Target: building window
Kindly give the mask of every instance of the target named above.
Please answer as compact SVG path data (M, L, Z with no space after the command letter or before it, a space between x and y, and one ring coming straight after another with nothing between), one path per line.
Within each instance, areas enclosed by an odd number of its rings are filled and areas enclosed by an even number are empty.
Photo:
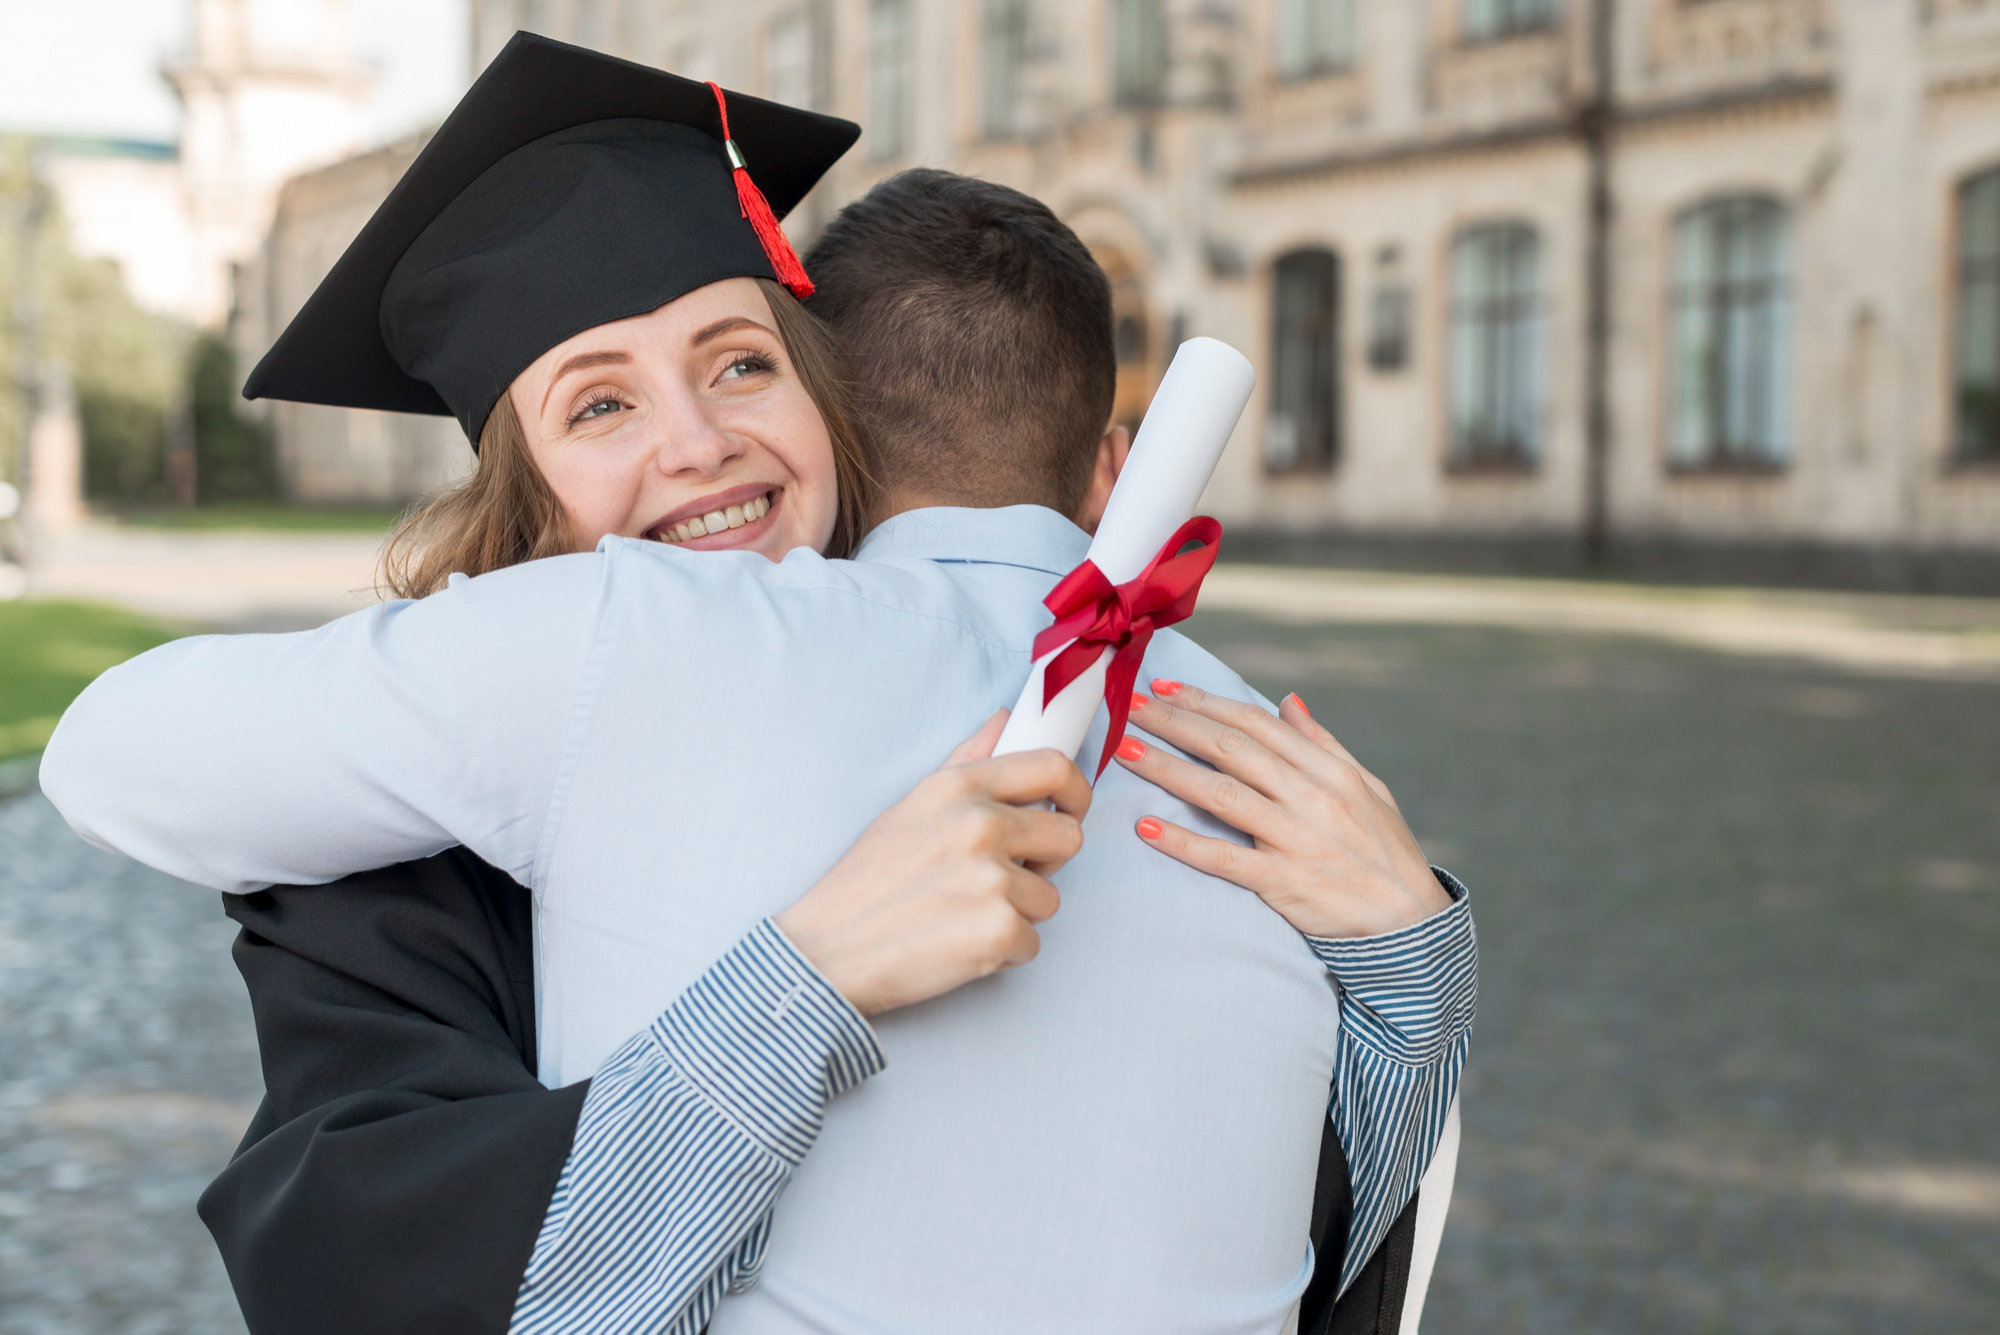
M1289 81L1309 78L1350 68L1355 58L1355 0L1278 0L1274 36L1274 58L1279 77Z
M1957 347L1956 352L1956 451L1961 460L2000 461L2000 168L1970 180L1960 190L1958 205Z
M1166 68L1166 28L1162 0L1113 0L1111 8L1114 100L1121 107L1157 105L1163 97Z
M1672 292L1674 396L1670 456L1678 467L1770 467L1782 462L1788 450L1789 330L1787 219L1783 205L1764 198L1728 198L1702 204L1681 217L1675 225Z
M984 0L982 16L981 68L982 78L982 122L986 135L1006 138L1018 132L1022 72L1026 61L1028 37L1028 0Z
M1540 330L1539 241L1534 230L1519 224L1484 225L1464 231L1452 244L1449 280L1451 457L1459 467L1523 466L1534 463L1539 451Z
M810 108L814 103L811 23L803 10L795 10L774 18L766 32L764 59L764 93L770 100L792 106Z
M1553 26L1557 12L1556 0L1463 0L1463 32L1466 39L1472 41L1494 40L1547 29Z
M869 13L867 61L868 137L870 156L879 160L899 157L908 151L911 83L912 79L910 0L873 0Z
M1274 473L1330 469L1337 457L1338 384L1338 260L1330 251L1315 249L1294 252L1281 257L1274 266L1272 295L1273 323L1271 402L1265 438L1265 463Z

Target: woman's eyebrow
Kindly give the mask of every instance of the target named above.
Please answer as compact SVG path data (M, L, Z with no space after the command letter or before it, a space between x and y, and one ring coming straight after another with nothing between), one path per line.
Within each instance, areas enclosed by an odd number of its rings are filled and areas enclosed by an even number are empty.
M750 318L741 316L732 316L716 321L700 330L691 341L691 346L698 347L713 339L742 328L752 328L775 337L775 333L766 326Z
M620 351L601 351L574 355L567 359L558 367L545 392L542 408L546 409L548 399L554 389L566 376L574 371L607 365L629 364L632 359L627 353Z

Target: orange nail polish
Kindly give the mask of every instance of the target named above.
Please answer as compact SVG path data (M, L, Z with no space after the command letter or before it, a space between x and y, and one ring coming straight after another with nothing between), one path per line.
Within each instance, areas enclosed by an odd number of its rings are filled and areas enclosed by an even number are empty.
M1291 693L1290 698L1298 707L1303 712L1309 717L1312 716L1309 708L1300 696L1295 691Z
M1184 685L1180 682L1168 679L1155 679L1151 684L1156 695L1169 697L1178 693Z
M1148 705L1149 699L1144 695L1136 692L1131 695L1130 709L1135 710L1142 709Z
M1149 840L1156 840L1163 834L1163 827L1160 821L1151 817L1145 817L1138 821L1136 827L1137 833L1143 838Z
M1147 752L1146 746L1135 738L1126 735L1120 742L1116 752L1120 758L1129 761L1137 761L1143 758Z

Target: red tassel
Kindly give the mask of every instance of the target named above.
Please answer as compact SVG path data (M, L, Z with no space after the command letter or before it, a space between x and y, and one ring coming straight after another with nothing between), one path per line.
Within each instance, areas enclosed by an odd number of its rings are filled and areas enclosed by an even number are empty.
M712 81L708 83L718 103L724 146L731 165L741 213L751 224L772 266L776 277L796 297L802 300L813 295L815 288L796 253L762 193L749 176L743 156L730 134L723 90Z

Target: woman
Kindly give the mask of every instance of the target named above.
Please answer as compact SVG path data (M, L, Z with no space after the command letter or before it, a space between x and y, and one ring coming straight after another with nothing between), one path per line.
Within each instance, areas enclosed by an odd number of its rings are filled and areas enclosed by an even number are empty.
M419 515L393 550L391 584L409 595L433 592L446 577L590 547L611 534L700 549L736 547L774 559L795 547L851 542L866 504L830 347L773 277L797 269L780 239L741 220L759 214L739 166L723 171L713 131L688 129L700 117L680 81L623 90L575 124L478 143L476 133L512 81L547 88L552 44L517 41L473 93L251 381L250 392L379 407L448 406L480 443L481 465L467 487ZM792 980L786 1003L818 1016L822 1098L867 1074L880 1057L858 1016L933 995L1033 955L1034 925L1055 909L1047 874L1075 850L1088 793L1073 767L1030 756L971 764L992 741L990 728L960 753L961 774L927 783L878 821L840 864L796 905L729 952L711 994L748 975ZM764 1219L783 1177L718 1203L740 1168L712 1153L714 1109L688 1098L675 1173L691 1228L661 1282L676 1329L697 1327L723 1287L753 1273ZM91 758L70 756L58 738L45 779L60 806ZM527 1287L513 1321L524 1328L556 1313L564 1295ZM119 847L157 865L173 865L169 831L150 847L126 837ZM584 1101L579 1144L619 1113ZM374 337L382 356L327 358L325 352ZM748 1071L775 1055L752 1038L733 1065ZM626 68L591 70L595 90L629 76ZM247 864L225 879L240 889L264 880ZM556 1202L581 1198L566 1167ZM652 119L633 125L631 102L648 102ZM998 844L976 836L997 822L1007 832ZM478 807L477 775L469 775L465 803ZM1011 931L992 932L993 911L1007 914Z

